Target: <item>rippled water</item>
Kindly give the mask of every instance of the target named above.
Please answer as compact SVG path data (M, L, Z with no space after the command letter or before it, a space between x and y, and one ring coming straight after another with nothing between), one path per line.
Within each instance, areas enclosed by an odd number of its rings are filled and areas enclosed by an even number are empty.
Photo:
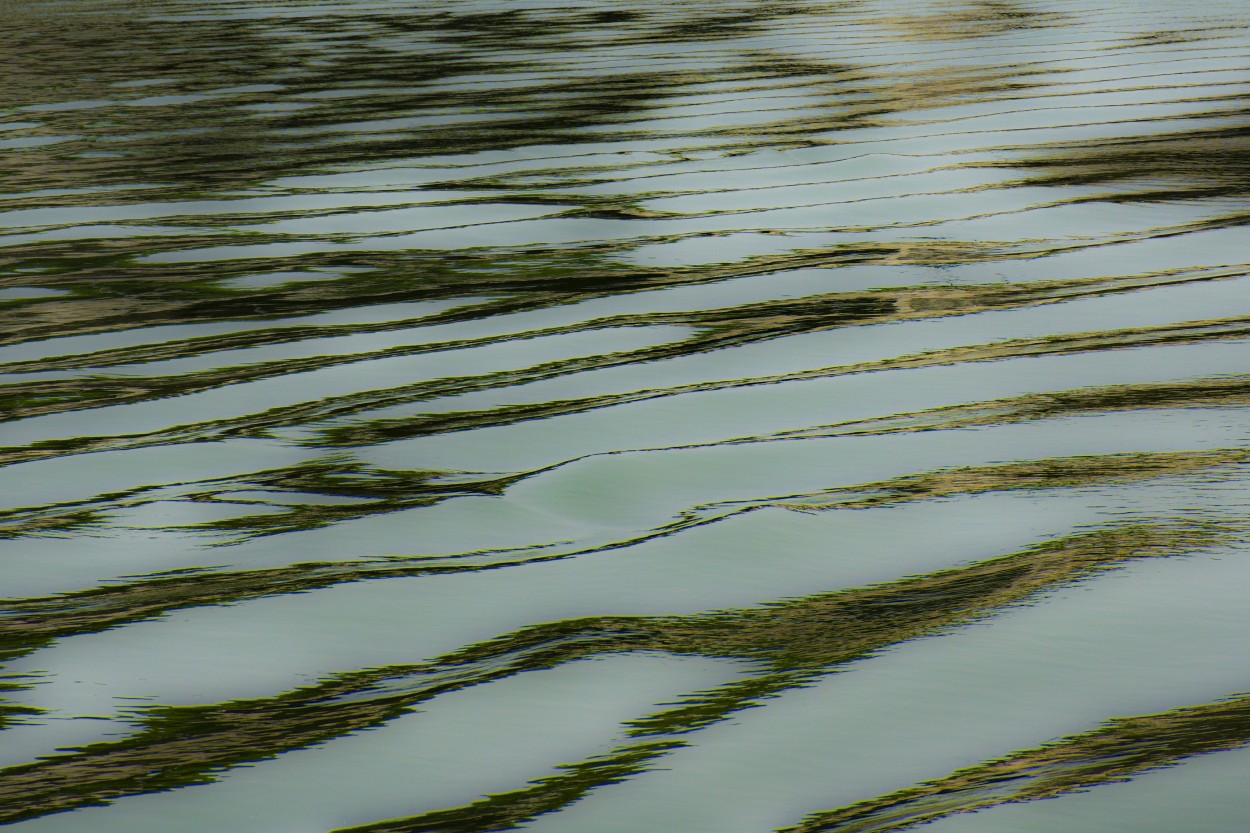
M1230 833L1250 829L1250 599L1250 351L1250 9L1242 2L656 0L421 0L33 0L0 4L0 273L3 543L0 579L0 822L22 833L469 833L520 828L537 833L885 833L923 825L934 833Z

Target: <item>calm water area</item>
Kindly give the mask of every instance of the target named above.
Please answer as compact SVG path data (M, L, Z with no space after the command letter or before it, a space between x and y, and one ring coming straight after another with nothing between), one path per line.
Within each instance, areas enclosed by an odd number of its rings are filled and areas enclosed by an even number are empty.
M0 824L16 833L845 833L1241 833L1250 828L1250 383L1250 5L1244 0L152 0L0 0Z

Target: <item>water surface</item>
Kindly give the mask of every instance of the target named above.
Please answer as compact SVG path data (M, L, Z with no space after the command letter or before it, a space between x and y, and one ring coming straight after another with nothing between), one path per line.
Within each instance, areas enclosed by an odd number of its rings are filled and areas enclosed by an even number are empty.
M1247 482L1250 460L1250 14L1241 3L845 0L626 2L311 0L38 0L0 5L0 413L0 661L0 822L21 833L488 833L815 833L1100 831L1232 833L1249 827L1250 715Z

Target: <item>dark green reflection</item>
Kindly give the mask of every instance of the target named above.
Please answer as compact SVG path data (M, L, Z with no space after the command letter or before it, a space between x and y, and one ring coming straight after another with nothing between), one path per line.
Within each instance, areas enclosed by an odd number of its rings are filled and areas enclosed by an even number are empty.
M950 815L976 811L1004 804L1051 798L1125 780L1143 772L1174 765L1194 756L1241 748L1250 743L1250 696L1243 695L1222 701L1173 710L1162 714L1113 719L1103 728L1055 741L1040 748L1018 752L1007 757L959 771L941 779L830 812L814 814L799 825L784 830L788 833L883 833L910 829Z
M691 697L678 707L634 722L630 734L639 739L603 756L563 767L563 773L535 781L526 789L492 796L464 807L352 828L349 833L474 833L510 829L540 814L559 810L597 788L609 785L649 768L652 761L685 744L680 735L727 718L739 710L758 706L790 689L804 685L854 659L867 656L889 644L942 631L1029 597L1028 587L1054 587L1130 559L1174 552L1200 543L1213 531L1179 527L1130 527L1075 536L962 570L950 570L885 586L782 603L759 611L721 614L707 621L717 628L699 639L711 638L713 655L721 655L723 632L736 627L746 628L740 646L729 654L767 661L766 673ZM774 624L766 624L770 611L779 613ZM763 625L769 632L767 636L755 629Z
M914 368L1115 351L1134 367L1155 347L1235 345L1250 336L1250 319L1234 306L1190 321L1184 306L1139 325L1068 332L1065 304L1169 289L1234 293L1247 259L1205 243L1246 224L1250 194L1244 84L1203 79L1241 59L1212 33L1178 26L1137 33L1123 9L1086 27L1085 9L1046 10L1027 0L968 0L886 12L868 1L722 0L594 5L291 3L40 1L0 4L0 71L7 82L0 127L1 226L0 291L50 290L56 295L0 299L0 372L0 428L51 439L0 441L0 466L109 451L123 470L126 451L245 437L307 447L310 455L577 414L664 397ZM471 805L358 828L358 833L507 830L645 769L692 733L903 641L940 633L1132 559L1192 552L1244 534L1239 528L1167 520L1200 516L1201 506L1174 505L1143 522L1085 532L997 559L881 585L690 616L599 616L535 625L422 663L345 672L280 696L135 712L136 734L0 771L0 824L212 780L223 770L383 724L440 694L605 653L646 652L736 660L752 674L631 722L620 749ZM1036 459L917 473L880 482L673 509L669 524L502 552L342 560L256 569L191 568L0 604L0 659L188 607L229 604L365 580L489 569L611 551L766 507L805 511L861 510L985 493L1141 484L1156 478L1222 478L1248 460L1242 448ZM3 511L4 537L128 534L115 517L164 499L238 510L237 518L157 529L172 545L229 544L431 507L458 496L506 498L509 486L567 463L555 458L528 472L407 471L363 465L344 455L284 467L261 459L247 475L156 484ZM1047 797L1244 742L1244 699L1129 720L804 822L798 830L892 830L1003 801ZM981 427L1084 415L1250 405L1250 379L1196 364L1187 379L1063 390L749 437L721 437L712 444ZM737 369L735 348L866 325L914 333L925 319L966 317L968 332L1010 310L1036 323L1050 306L1045 324L1025 334L854 363L821 357L755 377ZM603 337L597 351L501 370L438 369L395 384L370 382L371 362L518 347L576 335ZM215 391L244 400L260 386L334 368L359 372L360 386L331 394L310 383L297 402L213 419L190 408L156 428L128 416ZM779 283L803 270L823 270L813 293L732 301L733 282ZM0 679L0 728L39 720L27 679ZM643 387L594 395L576 386L614 368L656 369ZM1167 80L1168 46L1210 38L1193 55L1225 64ZM637 314L597 304L698 290L696 301ZM1087 99L1114 90L1185 105L1160 114ZM610 330L671 333L644 348L613 348ZM728 369L690 378L681 372L711 357ZM1075 209L1111 232L1053 219ZM568 384L560 398L527 394L549 380ZM907 212L924 202L958 206L945 213ZM473 406L430 403L483 392ZM656 448L676 442L657 425Z
M766 677L758 684L737 684L636 724L636 736L666 735L697 728L840 665L871 655L885 646L945 630L1063 584L1131 560L1198 550L1225 540L1228 531L1190 523L1114 527L1076 535L974 565L874 587L816 595L748 609L678 617L594 617L532 626L424 663L353 672L278 696L206 706L148 708L134 715L139 732L124 740L93 744L75 752L0 771L0 822L9 822L108 801L119 796L211 781L219 769L261 759L385 722L442 693L601 654L646 651L736 659L752 663ZM572 799L586 791L567 782L594 771L609 782L622 776L620 768L587 765L538 787ZM516 796L527 809L535 796L528 790ZM650 744L644 758L671 747ZM549 796L538 799L541 807L560 802Z
M1169 452L1086 456L937 471L811 493L705 505L688 511L685 518L623 540L613 540L588 547L536 548L499 554L492 560L472 559L478 552L446 557L395 557L356 561L299 563L281 567L230 572L195 568L43 598L11 599L0 603L0 656L27 653L54 639L107 629L187 607L233 603L287 593L308 591L354 581L455 572L471 572L606 552L772 506L807 511L884 507L914 501L993 492L1109 486L1195 473L1227 471L1245 463L1250 452L1234 449L1204 452ZM232 493L269 490L270 505L281 504L282 495L358 498L362 502L345 505L293 504L285 514L247 516L206 525L207 529L248 536L318 528L346 520L422 506L460 495L498 495L514 482L539 472L477 480L420 472L391 472L366 468L346 460L325 460L242 478L191 484L191 500L229 500ZM27 517L18 531L28 534L96 522L110 509L130 504L124 497L110 504L65 507L60 515ZM142 489L130 498L143 500Z

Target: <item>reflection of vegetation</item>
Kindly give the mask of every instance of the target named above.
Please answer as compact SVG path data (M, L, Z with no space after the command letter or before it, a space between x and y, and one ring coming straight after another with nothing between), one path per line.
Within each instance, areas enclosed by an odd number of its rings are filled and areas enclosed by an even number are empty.
M0 678L0 730L21 722L26 718L43 713L43 709L27 705L11 702L6 699L7 694L26 690L28 686L24 683L10 682ZM5 655L0 648L0 659Z
M0 771L0 822L10 822L107 801L120 796L212 781L214 771L320 742L393 719L419 703L447 692L604 653L651 651L747 660L775 677L760 688L742 683L638 723L635 736L677 732L714 722L762 697L803 683L811 675L872 654L891 644L937 633L1033 595L1133 559L1174 554L1212 546L1229 534L1213 527L1184 523L1174 525L1122 526L1080 534L989 561L875 587L822 594L744 610L675 617L603 616L532 626L424 663L353 672L275 697L191 707L155 707L138 714L138 734ZM569 778L595 773L603 784L623 776L619 755L615 765L573 767ZM545 788L573 799L586 790L552 779ZM624 752L646 758L670 747L644 739L646 746ZM550 796L535 804L533 795L523 793L525 813L554 804Z
M945 407L923 412L895 415L876 419L787 433L785 436L804 437L838 434L879 434L1007 424L1043 419L1134 410L1190 408L1222 408L1243 407L1250 403L1250 377L1228 377L1169 383L1119 385L1042 394L1034 394L991 402Z
M464 807L352 828L349 833L413 833L420 831L447 833L479 833L510 828L543 813L559 810L597 788L615 783L647 768L652 761L682 744L679 735L725 719L744 708L751 708L787 690L810 682L816 676L834 670L841 659L828 656L814 656L749 679L697 695L675 708L635 722L630 734L637 739L599 758L562 767L563 773L536 781L530 787L510 793L495 795ZM940 589L941 582L926 583L940 576L952 577L962 571L950 571L915 580L919 596L908 593L869 600L863 612L839 611L853 620L880 618L881 623L891 620L890 606L898 603L901 629L915 609L909 605L950 592L965 600L965 592L989 577L963 574L973 584ZM1055 554L1066 549L1068 557L1089 545L1088 555L1109 545L1104 555L1126 543L1101 538L1097 532L1091 537L1080 536L1053 544ZM992 578L971 594L988 591L987 595L1009 603ZM819 633L803 628L786 634L799 642L805 639L823 640ZM1156 548L1163 540L1147 541L1141 555L1158 554ZM1013 556L981 566L995 565L1010 573ZM1034 558L1046 550L1045 546L1030 552ZM976 616L979 610L970 608L963 615ZM927 632L923 625L917 636ZM816 611L804 610L804 617ZM1021 589L1018 584L1008 595ZM838 616L839 627L846 622ZM908 582L890 586L900 588Z
M102 630L188 607L232 603L268 596L307 591L353 581L486 569L558 559L626 546L774 505L801 511L868 508L963 494L1121 484L1212 469L1244 462L1249 454L1238 449L1206 452L1170 452L1074 457L931 472L853 487L841 487L817 493L704 505L685 512L680 520L625 540L589 546L513 551L510 558L406 557L340 562L318 562L236 572L182 571L45 598L11 600L0 606L0 657L26 653L56 638ZM424 505L452 496L500 494L510 484L533 473L474 480L418 472L404 473L370 470L348 461L327 460L236 479L190 484L192 499L223 499L264 490L270 505L281 505L283 492L310 502L291 504L288 514L248 516L208 525L238 535L258 535L318 527L371 514ZM107 505L69 511L62 528L68 528L82 516L93 518L105 514ZM34 516L20 529L56 527L59 516ZM316 498L358 497L364 502L342 505L316 503ZM135 505L145 498L141 489L112 505Z
M231 482L228 488L194 494L191 500L222 503L281 507L286 510L279 514L248 515L200 524L196 528L253 536L314 529L357 518L435 504L450 497L469 495L498 495L517 478L509 476L473 479L451 477L444 473L382 470L345 461L329 460L263 473ZM318 502L318 499L350 499L358 502L343 504ZM261 490L263 496L254 496L253 490ZM300 500L292 504L283 497Z
M377 419L324 428L307 444L325 447L348 447L433 434L511 424L686 393L769 384L892 369L932 366L1040 355L1138 347L1153 344L1174 344L1245 338L1250 332L1244 320L1190 323L1138 330L1077 334L947 349L931 353L797 372L770 377L726 380L668 388L633 391L582 399L546 401L498 407L479 411L453 411L402 418ZM1202 402L1180 403L1175 407L1202 407ZM1109 407L1105 410L1127 410L1134 406L1126 402L1119 407ZM649 353L665 352L653 348ZM1042 413L1028 418L1042 418ZM1203 383L1192 383L1201 389Z
M559 767L561 774L535 781L531 788L504 794L494 795L460 808L437 811L410 818L391 820L340 830L334 833L480 833L513 829L522 823L546 813L558 811L580 799L595 789L623 781L645 770L653 760L682 745L676 740L655 740L633 744L603 757Z
M343 521L437 503L450 497L469 495L499 495L519 475L470 477L443 472L383 470L340 458L329 458L243 476L158 487L144 487L66 504L0 511L0 538L61 532L99 524L110 512L174 498L199 503L258 509L284 509L280 514L248 514L185 527L170 528L225 532L247 537L319 528Z
M584 79L542 76L535 82L509 78L521 72L540 70L565 51L584 47L587 41L606 48L601 27L615 23L580 14L543 14L537 10L482 13L414 8L371 14L366 11L276 21L207 16L191 20L165 20L130 7L111 12L98 3L82 15L62 11L51 28L46 15L6 15L8 48L5 74L21 93L13 103L37 106L80 98L97 105L46 113L45 132L84 137L53 146L54 150L27 149L22 157L34 163L9 180L19 184L79 187L85 182L165 183L172 180L188 190L209 185L226 190L312 166L349 161L372 162L398 157L578 141L577 131L669 95L689 71L655 69L645 73L622 73L593 84ZM724 4L688 4L686 25L663 33L673 43L725 18ZM479 120L472 131L439 123L449 105L504 118ZM795 3L787 1L762 7L739 3L742 24L762 24ZM76 158L66 151L92 148L102 138L124 159ZM385 45L395 37L431 44L417 57ZM429 119L405 130L386 122L432 110ZM475 72L496 77L497 84L463 85L454 81ZM109 85L147 80L167 81L154 87L121 91ZM356 89L360 94L337 100L317 97L325 89ZM615 21L659 33L653 20ZM336 131L355 133L350 147L334 140ZM118 43L130 45L121 61L113 51Z
M63 204L90 204L80 191L84 183L148 186L108 199L144 199L156 193L236 190L281 175L345 163L378 164L389 160L553 144L574 145L598 140L595 131L638 120L703 84L733 89L786 72L750 46L708 68L679 63L672 67L627 60L629 49L642 42L678 50L691 41L731 42L797 15L811 16L810 4L788 0L766 3L699 1L679 8L646 2L624 11L599 12L519 9L497 12L452 9L392 8L378 14L363 10L281 20L212 17L174 21L97 1L85 10L58 10L56 26L46 16L5 12L5 77L13 80L11 105L41 107L36 135L61 138L50 146L25 148L17 161L0 168L16 190L79 189L60 198ZM837 100L837 84L846 66L807 61L806 80L834 87L821 91L833 110L872 113L912 106L914 98L894 101L888 86L860 105ZM626 54L619 66L570 73L567 56L589 48L608 56L619 46ZM804 122L793 114L737 137L743 142L795 132ZM743 133L712 124L684 140ZM425 46L417 56L391 47L396 39ZM447 118L448 111L474 114L469 123ZM806 132L828 129L827 120L816 119ZM113 86L138 81L158 82L130 89ZM85 104L60 110L54 106L75 99ZM121 61L115 52L118 43L130 45ZM355 92L341 97L325 97L326 90ZM475 74L493 83L463 83ZM114 157L91 157L103 147ZM811 108L809 121L825 108Z
M640 118L654 127L707 86L748 101L788 89L762 82L786 78L814 102L759 124L649 132L665 141L664 152L711 151L718 155L826 141L836 126L877 124L887 114L1021 93L1030 71L971 66L944 72L816 60L729 46L734 38L812 15L808 4L696 3L675 11L652 3L609 12L533 10L352 13L349 36L336 16L287 21L278 40L265 19L141 20L143 50L121 62L102 59L114 28L135 22L109 14L87 14L93 38L68 25L47 36L44 16L14 15L7 38L25 46L6 58L29 107L80 99L84 106L40 111L38 134L83 137L14 155L15 207L134 207L143 217L119 223L157 223L178 233L93 241L52 239L4 248L0 263L42 270L22 275L20 282L73 290L73 296L24 302L0 316L9 343L153 326L305 316L364 306L458 298L475 304L449 313L372 324L276 326L6 366L12 373L97 368L302 340L460 322L603 297L797 268L858 263L945 265L1040 255L1053 249L941 241L856 244L829 250L802 250L705 267L645 268L610 260L642 243L733 233L709 229L516 254L502 250L339 253L164 264L135 262L136 256L201 249L219 244L309 241L313 236L247 232L257 220L310 218L402 207L407 203L303 208L298 199L257 207L247 198L217 200L209 210L192 200L347 163L408 165L424 155L445 197L415 206L549 204L567 217L646 218L636 204L648 194L593 194L562 186L609 181L624 169L648 170L653 161L627 159L570 169L570 158L553 155L548 167L515 172L457 168L474 151L636 138ZM43 379L0 389L3 412L12 419L168 398L352 362L609 326L688 323L699 333L680 343L497 375L373 392L207 424L177 426L145 436L64 438L0 453L0 462L237 435L599 368L671 358L834 327L1058 301L1040 290L982 288L970 293L912 290L837 295L680 315L627 316L477 340L234 364L179 375ZM313 441L333 447L552 416L654 395L639 394L333 427ZM877 21L907 38L966 37L1055 24L1055 18L1017 2L941 4L933 15ZM710 40L729 50L716 70L627 66L593 79L551 70L579 49ZM1162 165L1172 139L1151 151L1135 146L1039 157L1021 166L1083 171L1073 181L1118 181L1143 158ZM365 267L370 272L255 291L230 290L223 282L240 275L294 268ZM417 60L374 42L392 37L442 44ZM1173 178L1210 168L1192 148ZM105 144L124 158L100 160L75 153ZM469 124L440 124L448 110L473 116ZM123 90L107 85L138 80L171 83ZM81 185L138 187L89 193ZM74 194L47 195L47 190L72 185ZM312 197L295 184L281 195ZM834 17L846 10L834 5L819 10ZM1043 181L1067 185L1066 172ZM475 74L492 83L462 83ZM73 76L69 88L50 78Z
M942 817L1013 803L1054 797L1128 779L1145 771L1174 765L1194 756L1244 747L1250 743L1250 697L1241 696L1226 701L1174 710L1163 714L1114 719L1101 729L1052 742L1041 748L1019 752L1002 759L956 772L948 777L833 811L815 814L800 824L786 829L785 833L882 833L910 829Z
M1035 173L1029 184L1064 185L1104 184L1117 186L1119 193L1102 194L1096 199L1129 202L1191 200L1217 198L1245 200L1250 194L1250 141L1244 124L1086 144L1069 144L1036 154L1022 163L1012 165ZM1212 222L1213 227L1245 225L1246 219L1242 211ZM1232 101L1242 103L1245 94L1235 93L1227 97Z
M73 508L62 505L45 506L33 509L0 510L0 540L19 537L49 535L84 531L100 525L107 518L104 509L122 505L107 498L97 498L89 502L94 506L90 508Z
M1044 12L1010 0L949 0L931 5L940 10L936 13L903 17L889 17L879 20L882 24L896 30L907 40L962 40L1002 35L1021 30L1053 26L1061 22L1064 16L1052 11Z
M422 403L846 327L1015 309L1244 274L1244 268L996 285L846 291L833 271L826 294L687 311L569 317L535 328L524 316L599 300L817 267L939 267L1014 262L1094 246L1244 224L1238 213L1178 226L1055 241L901 240L892 218L853 229L773 228L734 175L749 170L770 190L807 177L836 204L854 201L844 167L820 183L822 160L883 147L841 129L882 127L898 117L967 151L979 140L924 112L1029 98L1047 108L1096 91L1088 84L1068 89L1050 56L1018 66L978 66L979 59L898 61L846 27L913 41L977 38L1057 25L1059 16L1008 0L938 3L913 16L866 15L863 4L733 0L629 4L629 9L336 6L308 17L218 16L209 6L186 20L160 20L164 7L96 0L77 4L0 4L0 66L8 82L4 137L31 142L0 157L6 190L4 223L32 237L0 241L0 287L44 287L69 294L2 304L0 341L50 355L0 365L13 383L0 387L0 421L99 409L102 433L0 450L0 464L302 428L307 446L337 448L542 419L663 396L909 367L1247 338L1246 317L1020 339L757 378L722 379L591 397L421 414ZM361 831L488 831L522 823L645 768L689 733L896 642L939 632L1131 558L1192 550L1222 540L1219 529L1163 524L1091 532L993 561L885 585L694 617L594 617L527 628L426 663L350 673L278 697L141 712L137 734L0 772L0 822L213 779L216 771L383 723L437 694L602 653L646 650L749 662L756 674L631 723L623 746L514 793ZM46 598L9 600L0 611L0 657L185 607L230 603L361 580L503 566L627 545L761 507L856 509L980 492L1129 483L1244 463L1246 454L1233 450L1044 460L924 473L856 487L700 507L627 541L566 543L486 556L372 559L225 572L193 569ZM195 527L234 539L311 529L466 495L498 495L522 476L380 470L336 458L229 479L166 485L4 513L12 535L92 533L114 512L168 499L238 507L245 515ZM1225 127L1128 138L933 158L938 181L962 167L1023 169L1026 178L973 188L987 192L1031 186L1054 186L1055 202L1239 199L1249 196L1241 91L1195 80L1158 88L1193 87L1194 116L1229 113ZM1050 795L1240 741L1239 704L1134 720L811 821L807 829L880 829L991 800ZM395 357L497 346L533 337L663 326L688 328L688 337L656 346L319 398L275 409L125 436L124 406ZM1250 380L1229 377L1038 394L757 439L978 426L1130 409L1246 406ZM392 231L350 232L348 221L395 209L490 219L518 205L548 213L538 226L456 250L406 248L404 219ZM630 262L653 244L702 241L728 262L665 267ZM315 269L325 278L243 290L233 278ZM731 156L823 145L834 152L794 165L771 153L738 168ZM96 350L72 338L128 331L152 343ZM732 237L744 230L767 233L770 254L735 255ZM662 197L702 195L704 211L661 214ZM545 241L546 230L581 222L588 231L571 245ZM797 41L816 33L812 54L778 54L768 43ZM931 199L891 172L892 200ZM393 346L355 349L353 337L390 332ZM31 710L0 700L0 729ZM379 190L334 172L383 173ZM837 232L847 244L806 243L800 235ZM1127 46L1175 41L1155 34ZM394 306L375 321L363 308ZM301 220L331 231L302 233Z
M123 439L109 436L57 440L0 453L1 462L14 462L76 452L167 443L241 434L258 434L272 428L488 389L511 386L614 366L681 357L771 339L843 327L1016 308L1137 290L1154 285L1218 279L1224 274L1160 275L950 288L919 288L829 294L791 301L772 301L704 311L610 316L542 329L473 339L396 346L382 350L265 361L168 376L104 376L8 385L0 389L0 398L14 418L163 398L357 362L486 346L519 339L622 327L687 326L696 331L687 339L646 348L552 362L518 370L439 379L377 391L365 391L212 422L180 426ZM544 417L681 393L874 370L1121 347L1239 337L1245 333L1240 318L1103 333L1077 334L946 350L937 353L754 379L738 379L566 401L552 401L493 410L371 421L327 430L312 443L336 447ZM602 285L580 295L542 294L554 275L571 283L580 269L594 263L583 256L556 267L540 258L509 261L509 292L525 279L522 266L533 270L533 288L524 301L487 303L413 319L374 324L297 327L254 331L111 353L100 358L103 363L175 358L197 351L261 347L283 340L326 338L452 323L618 292L627 283L626 275L603 269ZM639 289L718 280L774 270L784 262L798 267L862 261L879 253L862 248L804 252L731 266L669 270L658 274L638 273ZM923 248L884 247L880 254L898 260L942 256ZM47 364L68 369L91 358L64 357ZM5 366L11 372L35 371L38 362ZM314 285L306 291L345 292ZM400 300L420 297L411 289Z
M886 481L854 487L846 487L780 499L774 505L805 511L824 509L852 509L878 507L950 496L1049 488L1066 488L1134 482L1250 462L1250 451L1227 450L1207 452L1173 452L1083 456L963 468L905 476Z
M844 63L790 60L751 47L729 52L714 69L629 64L568 77L567 56L579 49L731 39L812 10L806 3L693 2L679 9L647 3L627 11L563 13L533 9L492 13L414 9L285 19L276 33L272 21L205 17L174 22L99 3L74 12L59 10L51 30L47 15L6 12L5 74L21 92L9 103L37 108L35 136L62 139L51 146L25 148L0 167L15 194L7 203L17 209L102 209L23 220L38 229L98 224L135 225L137 237L33 243L6 247L0 262L42 270L22 282L75 290L73 299L24 303L19 314L0 315L10 341L192 321L291 315L429 296L446 270L444 257L360 256L385 268L391 287L374 295L380 276L249 294L222 291L212 281L267 267L256 260L142 268L127 258L239 241L239 231L260 219L290 219L369 210L369 204L307 209L298 200L273 200L258 209L238 192L268 181L334 166L404 164L424 155L446 171L442 191L487 189L489 198L467 194L463 202L501 204L552 202L585 217L641 217L632 197L545 192L524 179L464 175L437 157L509 148L598 142L604 129L628 139L640 117L662 125L665 111L711 84L723 95L774 94L773 79L800 77L813 106L779 110L776 120L751 127L708 125L662 136L674 152L714 148L717 153L780 144L921 104L987 96L1009 85L1002 71L968 70L959 83L925 87L933 74L901 71L863 90L872 72L850 72ZM438 47L413 56L384 45L388 38L427 40ZM143 236L144 222L181 232L167 237ZM550 171L566 181L568 161L553 157ZM248 234L243 243L290 239L284 236ZM113 54L116 43L134 44L121 61ZM643 164L627 157L598 170ZM472 118L444 126L449 110ZM464 84L460 79L477 74L493 83ZM206 206L201 200L216 192L230 195ZM463 293L466 283L459 274L449 282ZM103 148L113 157L91 157Z
M80 242L26 247L20 253L57 271L39 274L38 282L52 284L71 278L76 297L32 301L11 312L0 311L5 343L163 325L229 320L262 320L310 315L349 308L450 299L472 305L441 313L356 325L308 325L283 321L275 327L140 346L134 349L3 365L6 372L96 367L146 362L270 344L467 321L643 291L711 283L793 269L834 267L867 263L937 265L1035 256L1033 250L949 241L891 244L859 244L793 251L704 266L647 267L624 264L607 257L637 246L637 241L594 248L527 252L376 252L352 255L339 253L180 264L174 277L167 266L126 262L128 257L149 252L152 240L111 241L107 258ZM260 291L223 289L219 284L233 277L300 268L333 271L347 267L367 269L346 279L299 283ZM210 242L203 238L178 238L189 247Z

